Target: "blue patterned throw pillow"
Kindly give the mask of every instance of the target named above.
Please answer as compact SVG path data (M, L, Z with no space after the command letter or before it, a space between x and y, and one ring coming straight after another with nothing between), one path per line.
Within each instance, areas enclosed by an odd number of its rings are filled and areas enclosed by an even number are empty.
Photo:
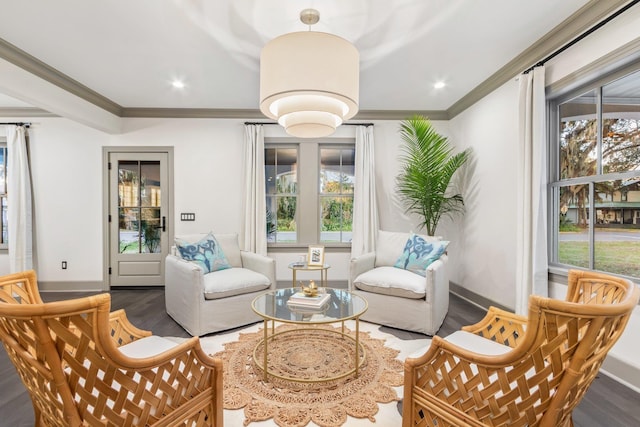
M205 274L215 271L231 268L218 242L213 235L210 233L199 241L192 244L176 238L176 245L183 259L194 262L202 268Z
M426 268L440 257L445 251L449 243L448 241L427 242L425 239L413 233L407 241L403 252L394 265L394 267L408 270L426 277Z

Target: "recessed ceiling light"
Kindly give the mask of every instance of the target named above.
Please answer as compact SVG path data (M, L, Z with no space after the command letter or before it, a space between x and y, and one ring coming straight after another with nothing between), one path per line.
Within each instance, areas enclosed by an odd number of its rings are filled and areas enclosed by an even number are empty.
M440 89L444 87L445 87L445 83L443 81L439 81L435 83L434 86L435 89Z
M172 82L172 86L175 88L179 89L183 89L185 86L184 82L179 80L173 80Z

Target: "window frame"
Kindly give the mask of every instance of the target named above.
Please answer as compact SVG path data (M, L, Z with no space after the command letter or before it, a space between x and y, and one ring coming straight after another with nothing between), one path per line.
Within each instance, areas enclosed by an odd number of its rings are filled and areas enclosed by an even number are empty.
M296 215L297 233L297 242L286 243L268 242L267 246L269 250L278 250L306 248L310 245L322 245L326 248L338 248L351 249L351 242L320 242L321 229L320 178L320 147L338 148L353 147L355 152L355 137L349 137L306 139L287 137L266 137L264 144L265 150L269 148L291 148L296 146L298 150L297 203Z
M548 171L548 207L547 211L548 237L549 269L550 273L566 275L569 269L584 269L584 267L561 263L558 259L559 249L559 218L560 206L558 206L560 198L555 196L562 187L577 185L588 185L588 196L589 200L588 215L589 269L596 270L595 247L597 243L595 239L596 211L595 200L596 184L603 182L633 178L640 178L640 170L623 172L603 173L602 156L603 98L602 94L604 86L634 73L640 73L640 60L635 60L606 73L592 69L592 78L585 83L567 90L555 88L547 95L548 139L549 152L547 157ZM596 163L596 171L593 175L562 179L560 168L560 106L564 103L595 90L596 98L595 104L596 108L595 118L597 122ZM597 270L636 281L640 278L602 270Z

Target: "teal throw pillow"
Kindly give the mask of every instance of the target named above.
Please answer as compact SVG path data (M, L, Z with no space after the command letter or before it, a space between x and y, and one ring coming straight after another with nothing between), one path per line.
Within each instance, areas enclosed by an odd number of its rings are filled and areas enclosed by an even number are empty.
M394 265L394 267L408 270L426 277L426 268L440 257L445 251L449 243L448 241L444 241L428 242L423 238L413 233L407 241L403 252Z
M199 241L195 243L191 244L180 239L176 239L176 245L183 259L194 262L202 268L205 274L216 271L231 268L218 242L213 235L210 233Z

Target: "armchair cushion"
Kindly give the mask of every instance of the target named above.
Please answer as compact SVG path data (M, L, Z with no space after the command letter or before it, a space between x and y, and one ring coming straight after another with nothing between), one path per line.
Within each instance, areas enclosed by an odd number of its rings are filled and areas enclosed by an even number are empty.
M353 284L356 288L365 291L380 294L415 299L425 298L426 292L426 278L410 271L387 266L383 266L368 271L359 275L355 280Z
M220 245L213 234L209 233L202 239L194 243L190 243L178 238L175 239L178 251L183 259L194 262L202 268L205 273L227 269L231 267L227 260L223 251Z
M444 253L449 243L448 241L427 242L424 238L413 233L406 242L404 249L402 253L395 263L394 267L411 271L422 276L426 276L426 268Z
M232 268L218 271L204 275L204 293L205 299L212 300L237 295L255 292L268 288L272 285L270 279L264 275L245 268Z
M506 353L512 350L512 348L494 341L469 332L459 330L444 338L445 340L466 350L485 355L498 356Z
M125 356L132 358L143 358L155 356L176 347L179 344L162 337L151 335L153 336L144 337L127 344L123 345L118 348Z

